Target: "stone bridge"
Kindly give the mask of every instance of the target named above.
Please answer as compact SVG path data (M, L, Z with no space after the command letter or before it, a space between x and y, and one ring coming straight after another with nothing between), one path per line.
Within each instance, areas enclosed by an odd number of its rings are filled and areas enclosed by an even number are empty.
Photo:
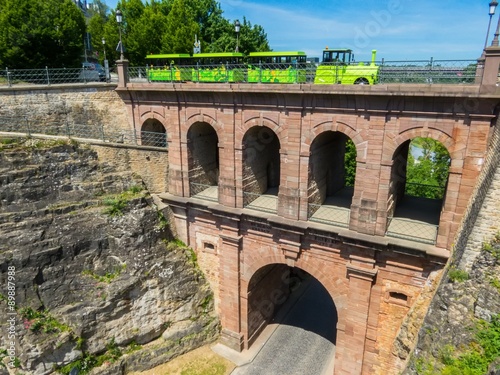
M163 132L167 134L169 166L168 191L158 195L172 210L178 236L197 252L199 263L212 284L222 324L222 340L228 346L239 351L248 349L291 292L301 270L320 281L329 293L335 305L336 333L335 374L396 374L406 358L394 349L394 343L403 322L409 318L409 312L422 311L412 324L418 325L432 296L432 290L453 249L453 242L486 159L490 139L497 123L500 98L495 86L498 69L498 50L489 50L485 73L492 61L496 68L495 77L485 74L481 85L376 85L372 86L161 83L126 82L126 62L120 68L122 76L117 91L126 104L131 125L136 130ZM410 141L418 137L431 138L440 142L448 151L451 161L443 199L414 198L405 195L406 171ZM356 157L354 182L348 181L344 157L350 145L354 146Z

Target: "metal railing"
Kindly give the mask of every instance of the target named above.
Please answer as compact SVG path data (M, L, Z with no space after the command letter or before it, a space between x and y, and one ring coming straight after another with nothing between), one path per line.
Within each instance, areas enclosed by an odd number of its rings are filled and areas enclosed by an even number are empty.
M388 219L388 225L386 233L387 236L397 238L404 239L427 244L435 244L439 226L433 224L425 223L399 217L392 217Z
M230 64L223 63L216 65L197 65L128 67L129 82L150 82L154 83L177 82L216 82L229 83L233 82L250 83L314 83L317 67L320 65L311 63L301 64ZM399 61L379 61L374 64L378 67L378 77L374 77L378 84L402 83L443 84L475 84L478 73L476 59L466 60L431 60ZM329 63L325 64L337 68L339 77L346 75L359 74L361 78L364 70L371 75L374 67L367 61L348 64ZM353 68L355 73L348 71Z
M308 218L310 221L317 222L325 224L338 226L343 227L349 227L350 215L350 209L331 205L323 205L308 203Z
M308 63L274 64L255 63L251 64L234 64L223 63L216 65L202 65L162 66L154 67L148 66L128 67L128 82L220 82L267 83L314 83L317 68L319 64ZM374 64L379 68L376 81L383 84L396 83L457 84L473 84L477 77L477 60L431 60L399 61L379 61ZM10 87L14 85L47 85L69 83L117 82L118 78L115 71L111 71L107 80L103 72L84 68L47 68L41 69L7 69L0 70L0 86ZM339 77L350 69L355 69L359 72L367 68L372 75L370 61L345 64L332 63L324 65L332 65L336 67Z
M243 191L243 205L245 208L249 208L260 211L271 213L277 213L277 202L278 198L276 195L266 194L259 194Z
M216 185L211 185L198 183L190 181L189 185L190 187L190 196L202 199L211 201L218 202L218 193Z
M106 77L105 71L91 70L84 68L46 68L42 69L7 69L0 70L0 87L11 87L15 85L46 85L72 83L91 83L100 82L104 83L117 81L117 77L115 72L110 72L110 76Z
M0 132L12 132L25 134L31 136L36 134L74 138L82 138L98 140L106 142L120 143L137 146L147 146L152 147L167 148L166 135L165 133L120 130L118 131L105 129L104 125L93 124L49 123L40 124L39 122L33 121L25 117L20 117L0 116Z

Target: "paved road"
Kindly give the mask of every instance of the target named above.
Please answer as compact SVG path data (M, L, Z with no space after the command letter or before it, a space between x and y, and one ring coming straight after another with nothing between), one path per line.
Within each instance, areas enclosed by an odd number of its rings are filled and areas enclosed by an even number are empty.
M334 355L335 341L336 310L328 293L318 281L311 279L309 287L283 319L263 348L251 363L237 368L233 371L231 375L321 375Z

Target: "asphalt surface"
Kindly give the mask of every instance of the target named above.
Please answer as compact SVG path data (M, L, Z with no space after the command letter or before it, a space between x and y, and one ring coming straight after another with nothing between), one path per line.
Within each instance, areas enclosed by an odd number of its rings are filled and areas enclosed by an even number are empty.
M334 355L335 344L336 310L330 296L321 284L316 279L311 279L307 289L281 321L276 321L279 325L252 362L237 368L233 371L231 375L321 375L331 362Z

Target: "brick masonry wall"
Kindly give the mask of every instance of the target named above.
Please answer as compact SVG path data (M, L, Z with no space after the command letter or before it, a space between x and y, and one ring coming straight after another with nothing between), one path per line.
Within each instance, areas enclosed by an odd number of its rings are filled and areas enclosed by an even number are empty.
M0 116L10 116L18 118L26 117L36 125L53 123L82 125L89 124L102 124L111 131L124 130L132 130L130 125L128 112L124 102L117 94L113 87L102 86L97 88L88 86L63 87L59 86L39 88L33 86L29 88L12 88L8 90L0 90Z

